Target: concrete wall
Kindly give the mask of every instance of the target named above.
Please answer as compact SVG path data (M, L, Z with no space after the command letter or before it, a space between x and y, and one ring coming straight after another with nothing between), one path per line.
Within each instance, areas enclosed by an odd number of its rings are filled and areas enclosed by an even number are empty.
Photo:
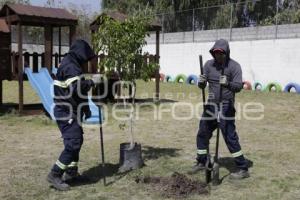
M286 28L286 32L279 28L277 34L279 39L271 39L270 34L274 27L265 27L265 29L250 28L234 30L232 36L232 41L230 41L231 57L240 63L242 67L244 79L253 83L257 81L266 84L274 81L279 83L283 87L290 82L295 82L300 84L300 29L298 31L288 29L289 25L282 25L282 28ZM193 74L199 74L199 54L203 55L204 62L212 58L208 51L213 46L215 39L221 38L230 39L224 36L227 34L226 29L222 31L218 30L218 35L213 35L213 31L208 31L196 32L194 39L196 41L199 35L203 35L202 42L193 42L192 34L188 33L177 33L165 34L165 43L161 44L160 51L161 58L160 61L162 73L174 76L181 73L188 75ZM155 45L151 42L143 49L151 53L155 53ZM252 29L260 30L259 32L249 31ZM257 39L254 39L250 36L254 34ZM300 28L297 24L296 27ZM210 35L206 33L210 32ZM151 40L152 35L149 40Z
M262 26L241 28L209 30L190 32L163 33L162 32L160 39L161 43L165 44L172 43L177 43L200 42L207 42L214 41L221 38L233 41L255 40L278 39L283 39L300 38L300 24L285 24L287 25L269 26ZM147 40L148 44L155 44L155 34L151 34Z

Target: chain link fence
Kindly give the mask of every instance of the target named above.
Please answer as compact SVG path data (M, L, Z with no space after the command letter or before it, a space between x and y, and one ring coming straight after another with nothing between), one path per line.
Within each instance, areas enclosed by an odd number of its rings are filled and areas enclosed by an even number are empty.
M262 0L256 1L247 1L240 3L228 3L223 5L198 8L177 12L157 14L156 17L161 22L163 33L185 32L206 30L240 28L247 27L267 26L270 25L295 24L300 22L300 6L294 5L284 4L282 0Z

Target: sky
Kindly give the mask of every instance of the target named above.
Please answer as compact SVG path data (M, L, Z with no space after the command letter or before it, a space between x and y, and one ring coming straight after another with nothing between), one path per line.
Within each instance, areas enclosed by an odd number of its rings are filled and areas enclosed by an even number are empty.
M74 4L78 6L83 6L88 10L92 12L100 12L101 8L100 7L102 0L55 0L56 5L60 2L65 6L66 6L70 3ZM40 6L44 6L46 4L47 0L30 0L30 3L33 5Z

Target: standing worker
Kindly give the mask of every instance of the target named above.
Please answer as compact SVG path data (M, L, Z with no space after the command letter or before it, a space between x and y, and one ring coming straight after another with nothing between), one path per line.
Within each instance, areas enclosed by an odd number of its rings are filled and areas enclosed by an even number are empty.
M67 190L70 188L68 184L64 182L62 177L65 172L65 179L71 179L78 176L78 168L79 154L83 141L83 131L81 124L83 117L87 118L91 117L91 112L88 105L87 93L92 87L100 83L100 76L94 75L92 80L84 80L82 68L84 64L96 56L89 44L83 40L76 40L72 45L68 53L62 61L57 71L56 80L54 80L54 100L55 104L54 113L58 127L62 135L64 145L64 149L55 163L47 177L48 182L55 188L58 190ZM81 106L82 109L78 111Z
M205 109L199 124L199 128L197 136L197 164L192 168L191 173L195 173L201 170L204 170L207 159L207 150L209 146L209 141L212 136L213 131L217 128L217 121L216 117L218 112L218 105L221 105L220 127L226 144L235 161L238 171L230 174L230 179L241 179L249 177L248 164L242 152L235 126L235 110L234 106L235 98L235 93L240 92L243 87L242 78L242 72L240 64L230 58L230 51L228 41L221 39L216 41L210 52L213 58L205 63L204 68L204 74L200 76L198 86L201 88L205 88L208 81L209 85L208 101L205 106ZM223 87L222 94L222 98L220 104L219 103L220 87ZM224 75L222 75L222 69L224 69Z

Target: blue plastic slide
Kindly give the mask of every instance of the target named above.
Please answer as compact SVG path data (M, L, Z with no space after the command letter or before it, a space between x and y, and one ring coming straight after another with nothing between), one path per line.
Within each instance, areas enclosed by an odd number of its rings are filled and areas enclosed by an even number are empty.
M45 109L49 114L54 121L55 119L53 112L54 104L55 106L53 99L53 80L50 75L47 69L48 68L41 68L38 73L33 73L31 69L29 68L25 68L25 72L31 85L33 88L37 93L40 98ZM98 108L93 101L92 102L90 95L89 97L89 106L92 114L91 118L90 118L83 122L85 123L91 124L95 124L99 123L99 112ZM102 117L103 119L103 114Z

